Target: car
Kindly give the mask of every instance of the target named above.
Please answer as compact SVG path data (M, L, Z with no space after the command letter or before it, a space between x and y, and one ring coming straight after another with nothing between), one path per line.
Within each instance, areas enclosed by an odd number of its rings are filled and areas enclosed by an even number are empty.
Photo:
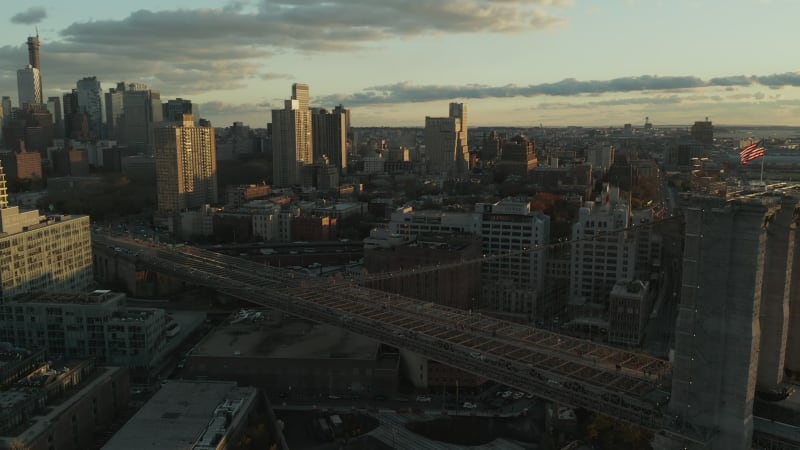
M528 393L525 395L526 399L533 399L534 395L532 393Z
M468 409L476 409L477 407L477 405L473 403L469 402L464 402L462 406L463 408Z
M419 402L423 402L428 403L426 402L431 402L431 398L429 396L423 395L419 395L416 397L416 401Z
M337 400L341 398L341 397L336 395L330 394L332 395L328 395L328 399L335 400Z
M522 392L515 392L513 395L513 399L518 400L524 397L524 393Z
M479 352L471 352L470 355L472 358L480 360L485 360L484 356Z
M514 394L510 391L506 391L502 393L502 398L506 399L512 396Z

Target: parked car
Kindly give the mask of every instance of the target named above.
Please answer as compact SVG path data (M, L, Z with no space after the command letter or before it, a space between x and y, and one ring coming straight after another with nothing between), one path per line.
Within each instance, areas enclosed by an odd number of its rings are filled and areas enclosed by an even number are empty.
M423 395L419 395L416 397L416 401L419 402L423 402L428 403L426 402L431 402L431 398L428 396Z
M464 402L462 406L463 408L468 409L476 409L477 407L478 406L474 403L468 402Z

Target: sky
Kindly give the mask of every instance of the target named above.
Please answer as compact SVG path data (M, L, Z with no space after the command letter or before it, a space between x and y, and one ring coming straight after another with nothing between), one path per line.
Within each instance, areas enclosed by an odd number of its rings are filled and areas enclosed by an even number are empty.
M181 97L200 104L201 115L221 127L238 120L254 127L265 127L272 108L281 108L295 81L310 85L311 105L329 108L342 104L351 110L352 126L424 126L425 116L447 116L449 102L467 102L470 126L603 126L642 125L647 117L655 126L689 124L707 117L717 125L800 125L800 59L795 45L800 41L800 0L227 0L138 0L132 3L103 0L36 0L3 6L7 23L0 25L0 95L9 95L17 105L16 70L27 65L26 38L39 30L44 96L56 96L70 91L81 77L97 76L105 92L119 81L146 83L165 99Z

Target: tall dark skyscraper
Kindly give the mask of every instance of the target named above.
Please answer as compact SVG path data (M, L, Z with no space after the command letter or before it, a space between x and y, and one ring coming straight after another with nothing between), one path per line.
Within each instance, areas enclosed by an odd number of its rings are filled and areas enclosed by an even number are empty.
M27 41L29 60L28 67L18 70L17 76L19 96L20 97L19 104L21 108L25 103L40 104L44 103L41 68L40 63L40 43L37 32L37 36L28 36Z
M181 121L184 114L191 114L197 121L199 118L199 110L198 105L192 103L191 100L179 98L168 100L166 103L162 104L163 114L163 120L168 122L177 121Z
M115 88L110 88L105 95L106 132L106 137L113 139L118 139L120 120L123 114L123 95L126 88L125 82L118 82Z
M313 146L315 158L326 156L330 164L336 166L340 171L344 171L347 167L347 131L346 120L347 114L340 104L332 113L324 109L315 110L312 115L312 130Z
M32 67L37 69L41 69L40 64L40 43L37 32L37 36L27 38L27 42L29 58L29 63Z
M101 85L95 76L91 77L85 77L77 81L77 89L76 89L79 111L86 114L92 139L99 139L102 134L102 94Z

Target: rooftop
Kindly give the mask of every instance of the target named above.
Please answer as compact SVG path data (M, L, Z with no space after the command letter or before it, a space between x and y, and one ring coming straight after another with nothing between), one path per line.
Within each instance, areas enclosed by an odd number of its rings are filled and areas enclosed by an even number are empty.
M257 390L251 387L238 388L235 382L181 381L171 380L164 385L112 438L102 449L107 450L172 449L187 449L196 448L196 444L204 444L210 434L220 431L224 434L227 429L218 430L219 425L217 418L225 408L234 416L244 411L255 398Z
M192 352L192 356L231 356L300 359L327 359L331 358L375 360L380 342L351 333L339 328L299 319L289 319L279 324L275 325L256 320L233 323L229 321L213 330L205 339L198 344Z
M118 299L120 296L125 297L125 293L117 293L107 290L96 290L89 293L60 293L34 292L29 294L17 296L11 301L5 303L31 303L54 304L100 304Z
M29 420L27 429L15 436L0 436L0 448L7 444L15 439L20 439L26 442L30 442L51 426L52 422L81 399L93 391L97 385L104 383L110 377L120 370L126 370L116 367L99 367L97 372L84 379L80 384L80 389L65 399L57 399L55 403L48 403L46 414L34 416ZM10 404L23 400L35 397L37 392L46 388L46 384L54 382L55 378L49 378L42 383L41 377L45 375L39 369L34 377L39 377L39 385L34 386L27 380L22 381L29 384L16 385L11 389L4 392L1 401L3 411ZM54 370L56 379L67 371L88 364L85 362L70 362L69 368L65 367Z

